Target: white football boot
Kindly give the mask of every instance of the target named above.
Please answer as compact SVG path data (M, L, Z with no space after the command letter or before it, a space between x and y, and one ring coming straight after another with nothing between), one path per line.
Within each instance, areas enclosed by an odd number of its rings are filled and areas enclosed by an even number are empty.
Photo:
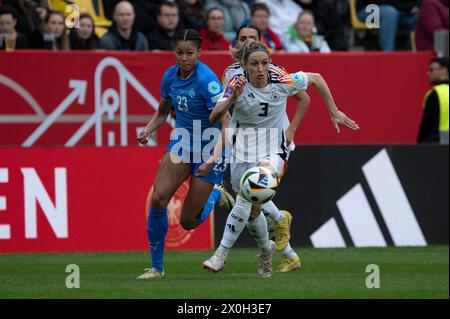
M261 254L259 258L259 262L258 271L259 275L263 278L270 278L272 275L273 270L272 263L272 251L268 252L270 253L265 254Z
M160 272L160 271L154 268L147 268L144 273L136 278L137 279L141 280L141 279L145 280L150 279L163 278L164 276L164 271Z
M214 254L214 255L204 262L203 263L203 269L206 269L211 272L218 272L223 270L225 266L226 260L225 256L221 251L217 250L216 250Z

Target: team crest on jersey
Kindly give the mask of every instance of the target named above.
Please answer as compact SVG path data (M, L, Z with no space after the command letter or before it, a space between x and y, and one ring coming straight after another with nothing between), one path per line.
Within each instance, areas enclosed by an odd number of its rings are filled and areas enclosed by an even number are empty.
M219 93L221 89L220 86L220 84L216 81L210 81L208 85L208 90L210 93L215 95Z
M277 92L276 90L272 90L272 93L271 98L274 102L275 101L279 100L280 96Z
M195 97L196 93L195 89L193 88L191 88L188 92L188 93L191 98Z
M296 73L295 74L291 74L291 77L294 82L299 83L302 81L302 76L301 78L300 74Z

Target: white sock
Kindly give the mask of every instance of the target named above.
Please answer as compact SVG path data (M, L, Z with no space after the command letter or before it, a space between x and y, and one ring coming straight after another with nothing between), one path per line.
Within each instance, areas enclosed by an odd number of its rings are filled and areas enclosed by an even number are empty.
M250 215L251 209L251 204L239 195L237 195L235 205L229 214L227 218L226 224L220 246L216 249L220 251L227 257L230 250L240 235L246 224Z
M250 233L256 241L259 248L261 248L262 252L265 254L269 253L271 250L267 228L267 224L266 217L262 214L261 214L253 220L249 221L247 224Z
M284 256L290 259L294 259L298 257L298 256L291 247L289 243L285 247L282 252Z
M262 205L261 208L265 214L266 215L270 217L273 220L275 224L277 224L284 219L284 216L279 210L273 202L274 201L270 201Z

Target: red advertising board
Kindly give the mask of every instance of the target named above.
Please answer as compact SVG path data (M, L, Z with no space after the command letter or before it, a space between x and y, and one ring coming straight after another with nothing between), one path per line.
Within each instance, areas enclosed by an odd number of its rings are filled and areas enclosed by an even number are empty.
M138 147L79 147L75 148L0 148L0 253L11 252L74 252L148 250L146 217L149 205L153 183L164 149L159 147L148 148ZM195 250L210 249L214 247L213 220L209 218L195 230L185 231L178 222L184 197L188 189L188 183L181 186L168 206L169 226L166 242L167 250Z
M174 53L88 52L13 51L0 53L0 145L13 146L46 146L50 145L83 146L136 145L137 131L144 126L157 107L160 96L160 81L166 69L174 63ZM433 56L433 52L397 52L387 53L377 52L363 53L349 52L325 54L278 54L273 57L274 62L293 72L301 70L321 73L329 84L338 107L357 121L361 129L356 133L344 130L337 134L331 124L325 107L317 91L311 87L308 91L312 97L312 103L295 140L297 144L372 144L415 143L421 116L421 105L423 97L428 88L426 73L429 59ZM220 77L225 68L233 61L226 52L202 54L201 59ZM168 142L171 126L167 123L157 132L156 143L163 146ZM288 113L291 118L295 110L295 100L289 99Z

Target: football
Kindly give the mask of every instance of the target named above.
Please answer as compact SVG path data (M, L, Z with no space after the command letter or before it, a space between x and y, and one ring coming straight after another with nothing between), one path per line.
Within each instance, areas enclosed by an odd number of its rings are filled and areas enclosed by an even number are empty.
M240 187L242 191L243 197L248 201L253 204L262 204L267 202L273 198L276 193L276 189L278 185L278 181L275 174L268 169L264 167L254 167L249 169L245 172L241 178L240 183Z

